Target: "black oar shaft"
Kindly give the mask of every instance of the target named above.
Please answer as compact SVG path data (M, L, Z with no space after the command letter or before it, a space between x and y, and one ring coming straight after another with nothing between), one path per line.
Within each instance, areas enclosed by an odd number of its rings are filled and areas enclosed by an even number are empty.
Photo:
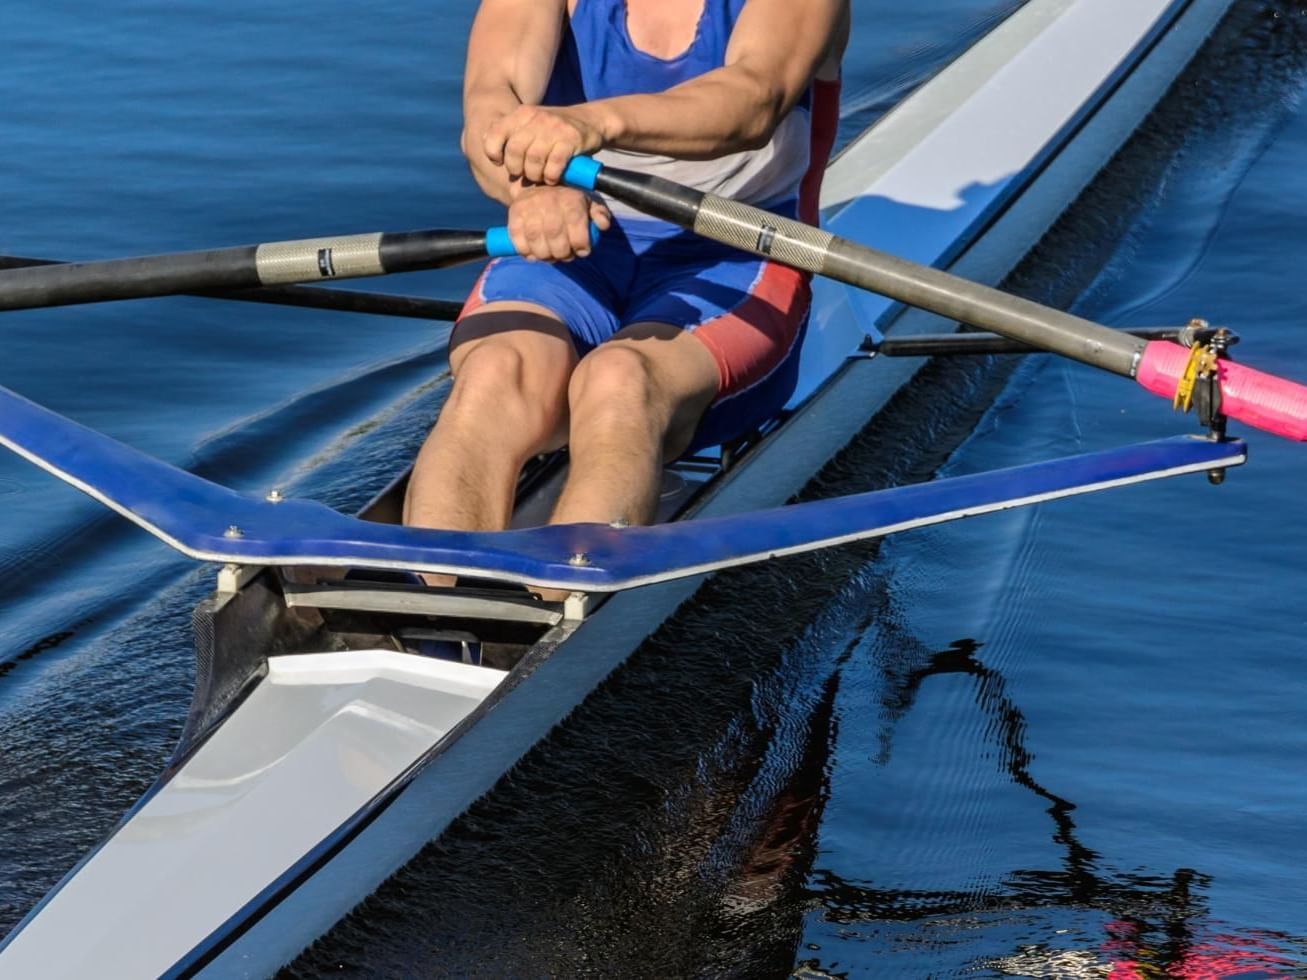
M1017 355L1044 353L1042 348L986 332L956 332L945 334L926 334L902 337L890 336L877 341L869 339L863 344L863 350L889 357L965 356L978 355ZM1128 328L1122 332L1144 340L1178 340L1186 329L1181 327Z
M0 311L222 290L237 290L439 268L487 256L485 232L437 230L333 237L94 262L43 265L0 272Z
M254 289L230 291L206 290L191 294L205 298L387 316L443 321L453 321L458 317L463 304L456 301L416 296L357 291L317 286L290 285L261 287ZM0 271L23 268L67 264L56 260L8 255L0 255Z
M399 295L312 286L290 285L229 292L207 291L195 294L208 298L386 316L442 321L455 321L460 313L464 303L458 301L407 295Z
M694 190L663 179L604 167L594 177L595 189L650 214L692 230L704 236L811 273L822 275L952 319L1131 378L1146 342L1092 322L839 237L818 228L775 215L755 207Z

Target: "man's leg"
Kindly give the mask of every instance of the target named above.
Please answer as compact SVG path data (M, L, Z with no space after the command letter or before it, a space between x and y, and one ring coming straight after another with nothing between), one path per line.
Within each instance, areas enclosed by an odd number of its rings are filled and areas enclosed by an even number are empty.
M455 381L433 430L417 457L404 508L404 523L415 526L467 530L502 529L510 522L517 479L524 463L533 455L562 446L567 441L568 383L578 359L567 329L550 311L530 303L487 303L460 323L450 354L450 367Z
M689 444L700 418L716 396L720 374L716 363L705 345L681 327L652 322L628 326L582 359L572 375L568 391L570 410L570 473L552 519L556 523L625 521L637 525L651 522L655 516L664 462L681 454Z

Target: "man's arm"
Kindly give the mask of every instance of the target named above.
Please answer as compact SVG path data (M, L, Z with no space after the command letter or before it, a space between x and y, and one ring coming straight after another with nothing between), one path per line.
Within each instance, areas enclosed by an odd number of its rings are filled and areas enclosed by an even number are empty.
M482 0L470 34L464 84L464 127L461 146L477 183L487 195L510 207L508 225L510 236L519 254L542 260L565 260L590 253L589 222L607 231L611 219L606 207L579 191L561 187L524 188L520 175L510 175L501 164L486 157L484 134L497 122L525 104L535 105L544 97L558 51L567 10L566 0Z
M493 125L523 105L537 105L544 97L560 43L566 11L566 0L482 0L469 36L463 91L464 126L461 145L475 179L487 195L507 205L512 198L508 175L498 161L492 161L485 155L485 134Z
M738 18L729 43L723 67L658 94L622 96L558 109L525 104L491 124L484 138L484 155L493 164L501 164L508 174L537 182L557 183L568 160L574 155L609 148L665 155L681 159L709 159L764 145L819 71L840 57L848 27L848 0L749 0Z

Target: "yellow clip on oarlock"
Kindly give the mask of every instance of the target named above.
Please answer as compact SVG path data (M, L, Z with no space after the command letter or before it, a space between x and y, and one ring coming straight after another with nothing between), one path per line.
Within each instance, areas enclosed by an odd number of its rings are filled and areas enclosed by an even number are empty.
M1177 386L1173 400L1173 409L1186 412L1191 411L1193 391L1198 380L1210 378L1218 369L1219 360L1215 351L1207 344L1195 343L1190 349L1190 355Z

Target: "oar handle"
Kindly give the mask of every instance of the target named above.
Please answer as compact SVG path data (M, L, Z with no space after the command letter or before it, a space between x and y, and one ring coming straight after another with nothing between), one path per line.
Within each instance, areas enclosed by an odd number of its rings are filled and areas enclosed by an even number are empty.
M485 244L487 255L492 258L511 257L519 254L512 241L507 226L498 226L487 229ZM601 234L599 227L591 221L590 226L590 240L592 246L597 245Z
M602 168L602 164L588 156L576 156L570 161L565 169L562 180L566 184L577 189L588 191L594 191L597 177Z

